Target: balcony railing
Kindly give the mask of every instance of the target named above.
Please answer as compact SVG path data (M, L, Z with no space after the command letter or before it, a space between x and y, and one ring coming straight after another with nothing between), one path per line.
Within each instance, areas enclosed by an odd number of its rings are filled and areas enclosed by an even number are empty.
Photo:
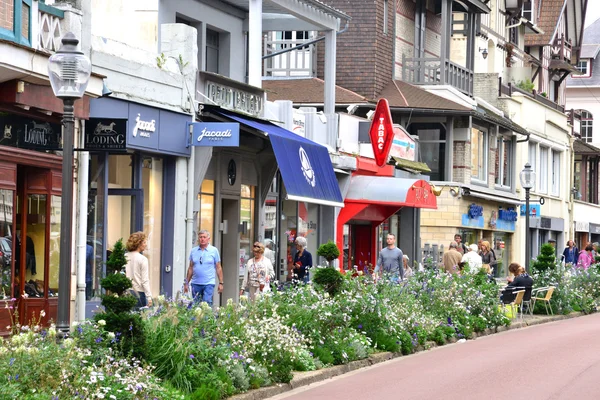
M402 60L402 79L407 82L418 85L450 85L456 88L468 96L473 96L473 88L474 76L473 71L447 60L444 61L444 71L442 74L442 60L439 58L407 58L403 53Z
M554 42L551 47L551 55L552 59L558 59L562 61L566 61L570 63L571 62L572 48L572 44L570 40L565 39L564 34L559 38L555 38Z
M37 50L56 51L58 48L62 34L60 24L61 20L65 17L63 11L46 4L44 0L0 0L3 4L4 9L4 13L0 13L0 39L7 40L22 45L31 47Z
M264 59L264 76L281 77L312 77L316 75L316 59L315 44L310 44L295 50L292 50ZM298 46L307 40L284 40L264 40L264 55L269 55Z
M513 93L519 93L534 99L540 102L546 106L550 108L554 109L563 113L565 112L565 108L546 97L540 94L534 89L533 92L529 92L522 89L510 82L507 84L502 83L502 78L499 78L499 96L503 95L512 96Z

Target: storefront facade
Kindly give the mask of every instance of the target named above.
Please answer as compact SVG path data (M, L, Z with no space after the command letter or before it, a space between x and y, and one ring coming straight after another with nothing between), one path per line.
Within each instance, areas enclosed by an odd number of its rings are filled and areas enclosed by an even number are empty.
M86 287L86 315L97 305L101 293L100 280L105 274L105 263L115 242L120 239L126 242L130 234L136 231L142 231L147 235L148 247L144 254L148 258L150 270L150 282L153 297L162 294L172 296L172 279L174 223L175 181L177 159L189 157L190 151L188 144L189 136L187 124L192 121L192 116L116 99L102 98L91 101L90 119L86 124L85 149L90 152L87 228Z
M0 98L0 304L0 335L8 334L13 322L25 324L45 313L40 322L44 324L57 319L60 227L62 171L62 157L56 153L62 149L60 116L61 102L53 96L50 87L28 84L14 99ZM75 113L77 118L88 118L89 98L76 102ZM7 82L2 84L7 94L13 93L17 82ZM43 103L39 100L45 96L49 100Z
M233 123L239 124L239 146L223 147L216 140L213 146L194 148L194 186L198 191L198 202L194 207L194 231L205 229L212 233L211 243L220 250L224 277L224 291L222 295L215 294L215 304L223 304L229 299L237 301L243 271L247 261L252 257L252 245L254 241L272 240L275 253L276 279L284 281L290 279L291 258L295 252L294 239L299 236L306 236L309 250L313 255L313 261L317 264L316 248L324 241L334 238L334 206L344 206L328 151L325 147L260 118L265 114L264 90L209 73L200 73L197 90L214 102L203 105L198 119L204 122Z

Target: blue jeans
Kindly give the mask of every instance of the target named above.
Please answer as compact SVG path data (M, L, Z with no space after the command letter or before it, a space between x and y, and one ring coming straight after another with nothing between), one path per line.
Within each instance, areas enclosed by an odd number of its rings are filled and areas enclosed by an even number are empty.
M208 303L211 307L213 304L213 296L215 284L202 285L196 284L191 284L192 295L195 303L199 303L202 301Z

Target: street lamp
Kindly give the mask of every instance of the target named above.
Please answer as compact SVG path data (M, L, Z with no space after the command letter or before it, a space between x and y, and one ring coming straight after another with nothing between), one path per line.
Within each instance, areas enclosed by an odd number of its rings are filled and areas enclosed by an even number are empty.
M526 247L525 252L526 261L525 259L525 268L527 272L529 272L530 252L531 242L529 230L529 218L530 190L534 187L535 183L535 172L531 167L530 163L526 163L523 170L520 173L520 179L522 187L525 189L525 209L526 223L525 228L526 232L525 243Z
M91 62L81 51L77 50L78 40L73 33L69 32L62 39L62 47L48 60L48 70L50 82L55 96L62 100L64 105L64 111L62 120L63 128L62 192L61 205L60 249L59 276L57 330L64 334L69 332L70 323L69 306L70 295L69 291L71 270L72 213L73 209L73 181L72 177L73 169L74 123L74 102L83 96L91 73Z

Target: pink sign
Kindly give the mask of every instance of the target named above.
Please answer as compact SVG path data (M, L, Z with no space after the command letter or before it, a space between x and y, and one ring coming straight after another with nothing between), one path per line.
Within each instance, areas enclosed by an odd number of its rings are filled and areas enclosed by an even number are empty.
M390 156L396 157L412 161L415 161L415 142L410 136L408 132L400 125L394 124L393 127L394 137L391 148L390 152Z

